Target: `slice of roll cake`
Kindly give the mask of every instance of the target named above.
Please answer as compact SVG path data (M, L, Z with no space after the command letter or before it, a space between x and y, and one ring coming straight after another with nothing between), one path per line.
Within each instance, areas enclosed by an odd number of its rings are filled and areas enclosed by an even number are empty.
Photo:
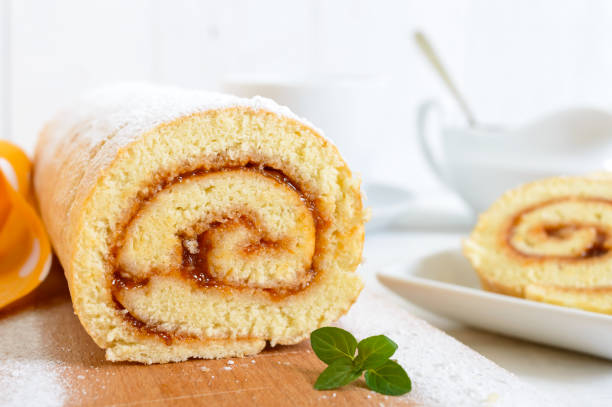
M604 313L612 313L612 176L600 174L592 177L565 177L546 179L528 184L507 192L482 215L471 235L464 243L464 252L478 273L484 288L488 290L545 302Z
M107 359L157 363L184 360L191 357L214 358L255 354L267 345L298 343L314 329L334 321L351 307L363 285L355 270L361 260L365 217L359 186L333 144L309 124L267 98L242 99L226 95L140 85L122 85L93 92L56 117L42 131L36 151L34 183L42 215L67 278L75 311L89 334L106 352Z

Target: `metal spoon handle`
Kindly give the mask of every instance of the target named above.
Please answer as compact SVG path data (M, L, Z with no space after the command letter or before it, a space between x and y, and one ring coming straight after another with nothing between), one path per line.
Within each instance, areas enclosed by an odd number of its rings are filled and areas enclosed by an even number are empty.
M444 67L440 59L434 50L431 44L423 33L416 31L414 37L416 42L420 49L431 64L451 93L466 117L470 126L475 128L476 122L474 115L461 94L458 90L447 71Z

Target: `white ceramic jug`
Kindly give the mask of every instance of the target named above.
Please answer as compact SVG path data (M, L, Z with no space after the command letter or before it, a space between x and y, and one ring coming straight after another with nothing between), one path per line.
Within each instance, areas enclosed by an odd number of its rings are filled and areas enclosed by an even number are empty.
M444 125L442 111L436 103L429 102L421 105L417 118L418 136L422 152L433 170L445 184L455 191L477 212L483 212L500 196L506 191L523 183L552 176L573 175L612 169L612 115L600 110L581 108L569 109L549 115L517 129L450 127Z

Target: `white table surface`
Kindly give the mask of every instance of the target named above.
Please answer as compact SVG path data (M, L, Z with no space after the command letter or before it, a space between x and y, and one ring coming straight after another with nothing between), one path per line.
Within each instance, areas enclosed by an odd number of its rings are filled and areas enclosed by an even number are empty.
M540 345L472 328L432 314L413 305L406 301L406 305L414 315L422 318L521 378L537 387L542 391L552 393L568 401L568 405L581 406L612 406L612 361L555 348ZM446 232L441 231L413 230L405 229L374 231L367 234L364 252L364 262L361 271L367 281L373 282L376 272L387 266L405 262L451 247L458 247L462 238L468 234L469 230Z

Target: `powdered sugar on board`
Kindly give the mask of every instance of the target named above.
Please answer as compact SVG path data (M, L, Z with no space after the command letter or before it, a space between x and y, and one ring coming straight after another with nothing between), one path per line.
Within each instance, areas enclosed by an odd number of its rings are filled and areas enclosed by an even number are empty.
M52 345L45 336L45 329L41 322L46 318L44 314L58 311L54 308L39 311L44 315L32 313L24 313L3 318L0 322L1 331L12 334L0 336L0 405L4 407L53 406L60 406L64 404L66 397L65 385L61 375L66 366L56 360L48 357L47 348ZM64 309L68 304L63 304Z
M60 377L57 371L62 368L52 361L36 360L21 360L9 359L3 360L0 366L0 387L3 389L0 392L0 405L7 407L12 406L16 407L37 406L60 406L64 404L65 394L64 387L60 381Z
M405 369L413 382L412 391L406 397L428 406L518 406L527 407L560 406L564 404L541 393L531 386L441 331L432 327L424 321L415 318L399 302L391 301L388 294L375 282L369 281L368 286L346 316L342 318L338 325L352 333L359 340L372 335L385 334L398 344L398 349L392 358L397 360Z

